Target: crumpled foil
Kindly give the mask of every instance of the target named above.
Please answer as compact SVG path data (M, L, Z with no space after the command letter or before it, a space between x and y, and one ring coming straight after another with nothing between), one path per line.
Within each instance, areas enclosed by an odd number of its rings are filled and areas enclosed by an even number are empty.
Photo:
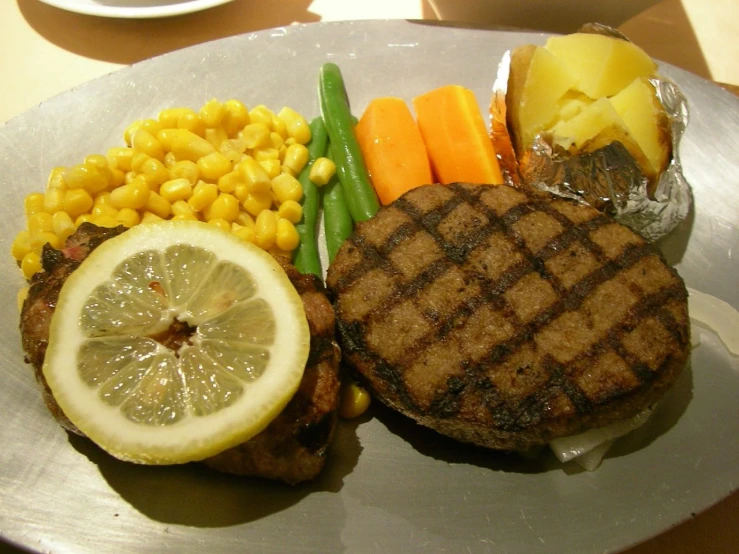
M546 136L539 136L521 159L526 161L523 169L519 163L507 129L505 96L507 91L512 51L507 51L501 60L493 87L493 97L490 108L492 138L497 150L506 181L516 186L530 186L589 204L633 229L650 241L654 241L666 235L688 216L692 202L690 187L683 174L679 156L679 145L689 120L687 101L675 83L659 75L650 79L670 122L672 150L671 160L657 182L650 185L632 156L621 143L616 142L590 153L571 156L554 151ZM598 24L587 24L579 32L593 32L626 39L618 30Z

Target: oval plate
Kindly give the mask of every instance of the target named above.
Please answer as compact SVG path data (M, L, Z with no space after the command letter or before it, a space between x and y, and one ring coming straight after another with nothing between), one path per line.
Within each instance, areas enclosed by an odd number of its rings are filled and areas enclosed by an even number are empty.
M40 551L87 553L116 552L199 552L365 552L604 552L620 550L663 531L731 494L739 482L739 419L735 418L739 376L739 359L731 357L712 333L700 330L702 342L685 373L646 426L616 444L598 471L590 473L558 464L548 452L533 461L461 445L419 427L375 404L371 419L341 423L324 473L315 482L293 488L261 480L225 476L195 465L168 468L136 466L112 459L86 440L65 434L45 409L31 368L23 363L16 310L9 306L0 317L3 386L0 390L0 527L4 540ZM372 97L397 95L408 99L442 84L457 83L473 89L482 108L486 109L498 62L506 50L524 43L544 43L543 34L473 30L418 22L395 21L316 24L269 30L204 44L137 64L55 97L0 127L2 227L5 246L0 295L12 307L23 279L8 252L13 237L24 224L22 201L27 192L42 190L51 167L79 163L85 155L122 144L123 128L136 119L155 116L161 108L178 105L197 107L212 97L240 99L250 106L262 103L277 111L285 104L310 117L319 114L316 92L318 69L326 60L340 64L355 112L359 115ZM682 143L682 161L695 195L695 214L660 245L690 286L738 305L739 245L739 159L734 148L739 140L739 99L701 79L668 65L661 70L680 85L690 104L692 119Z

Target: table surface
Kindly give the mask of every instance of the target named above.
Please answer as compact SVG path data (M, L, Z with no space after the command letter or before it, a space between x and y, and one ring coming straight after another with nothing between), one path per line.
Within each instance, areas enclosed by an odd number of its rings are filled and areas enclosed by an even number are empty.
M439 19L439 13L425 0L373 0L369 2L351 2L344 0L283 0L269 4L254 0L237 0L205 11L171 18L144 20L101 18L65 12L36 0L3 0L0 4L0 73L4 79L0 94L0 124L58 93L97 77L150 57L209 40L288 24L357 19ZM618 28L654 57L721 84L734 91L739 91L739 6L738 0L662 0L620 24ZM739 492L684 523L629 550L627 554L685 554L697 552L727 554L739 551ZM477 19L471 23L489 26L497 24L493 17L484 21ZM519 28L530 28L526 21L520 21ZM14 551L0 544L0 552Z

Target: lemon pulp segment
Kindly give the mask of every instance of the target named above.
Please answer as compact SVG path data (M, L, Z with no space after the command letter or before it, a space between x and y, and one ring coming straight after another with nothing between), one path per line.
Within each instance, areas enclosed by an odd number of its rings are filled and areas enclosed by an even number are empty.
M281 267L265 252L209 225L193 222L167 222L134 228L100 245L68 279L62 289L52 323L44 373L55 398L69 419L94 441L119 458L146 463L179 463L204 458L246 440L263 429L281 410L297 389L305 366L310 338L302 302Z

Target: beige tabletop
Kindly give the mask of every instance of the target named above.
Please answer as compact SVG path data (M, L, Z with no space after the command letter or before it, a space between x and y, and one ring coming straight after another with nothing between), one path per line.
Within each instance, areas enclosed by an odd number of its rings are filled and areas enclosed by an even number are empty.
M272 2L256 0L237 0L202 12L162 19L119 19L95 17L63 11L36 0L0 0L0 74L3 78L0 93L0 124L55 95L84 82L147 58L208 40L294 23L356 19L435 19L452 17L440 0L430 3L426 0L372 0L368 2L345 0L284 0ZM618 28L654 57L735 89L739 82L739 0L641 0L647 9L618 22ZM727 554L739 551L739 492L679 526L629 550L629 554L690 554L700 552ZM509 20L497 20L493 9L483 15L473 10L457 10L452 16L480 25L512 24ZM531 22L522 18L515 26L531 29ZM615 4L632 5L638 1L618 0ZM588 5L588 0L570 0Z

